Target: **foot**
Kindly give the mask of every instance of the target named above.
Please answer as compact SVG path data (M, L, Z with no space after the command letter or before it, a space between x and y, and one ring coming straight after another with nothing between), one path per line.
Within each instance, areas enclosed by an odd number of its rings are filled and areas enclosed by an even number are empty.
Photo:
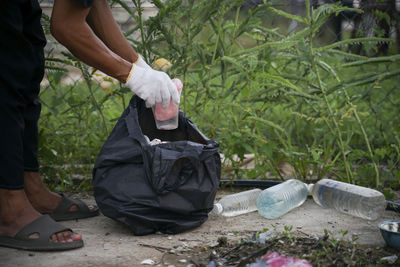
M25 190L10 190L0 189L0 236L5 236L12 237L27 225L35 220L41 216L41 214L33 208L24 191ZM71 242L81 240L82 236L79 234L73 233L70 231L65 231L52 235L51 238L52 242ZM37 238L39 237L37 233L30 235L30 238Z
M62 198L59 194L49 191L43 183L40 176L39 172L24 172L24 183L26 194L33 207L38 211L43 214L48 214L52 212L57 208L60 203ZM75 205L72 205L69 211L75 211L79 210L79 207ZM89 209L92 210L95 208L89 204Z

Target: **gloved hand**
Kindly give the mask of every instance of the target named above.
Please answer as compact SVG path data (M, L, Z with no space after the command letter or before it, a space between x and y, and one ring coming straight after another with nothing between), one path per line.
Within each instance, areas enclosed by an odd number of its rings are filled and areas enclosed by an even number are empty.
M171 98L174 104L178 105L180 101L179 93L176 87L167 74L163 72L153 70L143 59L139 58L136 63L132 64L132 68L125 84L130 90L136 94L145 101L147 107L152 107L157 103L161 103L163 109L168 108Z
M141 56L141 55L138 54L138 58L136 62L135 63L137 66L148 69L152 69Z

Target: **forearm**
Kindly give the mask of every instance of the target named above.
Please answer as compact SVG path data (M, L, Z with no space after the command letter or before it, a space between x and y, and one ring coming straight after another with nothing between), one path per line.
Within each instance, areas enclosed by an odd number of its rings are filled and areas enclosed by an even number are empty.
M114 18L109 5L106 0L95 0L87 18L89 24L98 37L103 41L105 45L115 53L126 60L132 63L136 62L138 58L136 51L132 47L123 34L120 29Z
M86 18L91 8L83 9L77 1L65 0L56 0L54 4L51 25L52 34L56 39L70 50L74 55L87 64L123 82L125 82L129 74L132 65L130 60L126 60L111 50L99 39L86 22Z

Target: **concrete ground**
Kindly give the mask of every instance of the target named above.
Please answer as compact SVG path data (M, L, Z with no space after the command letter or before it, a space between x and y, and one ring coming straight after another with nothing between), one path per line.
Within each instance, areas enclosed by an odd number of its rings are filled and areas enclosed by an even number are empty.
M292 226L294 231L299 231L306 234L322 236L325 229L338 237L342 236L341 231L349 231L345 238L349 238L353 235L358 236L357 243L383 247L385 244L376 225L382 220L400 219L400 214L386 211L382 217L375 221L368 221L322 208L317 205L309 198L303 205L279 219L273 220L268 220L262 217L256 212L240 216L227 218L212 218L199 227L190 231L176 235L154 234L146 236L133 236L127 227L102 215L92 218L82 220L63 222L64 225L83 235L85 246L80 249L63 252L34 252L22 251L0 247L0 266L143 266L142 261L147 260L152 260L155 266L188 266L188 262L173 265L162 263L163 254L170 249L179 249L197 246L214 245L219 237L225 237L234 241L244 236L250 236L255 232L260 231L266 228L282 231L285 226ZM95 203L93 198L88 195L82 199L88 203ZM217 198L222 195L230 192L220 191Z

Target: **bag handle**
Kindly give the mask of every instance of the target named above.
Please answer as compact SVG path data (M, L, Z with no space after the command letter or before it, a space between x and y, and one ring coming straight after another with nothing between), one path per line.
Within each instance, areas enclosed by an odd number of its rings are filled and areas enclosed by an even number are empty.
M143 165L145 172L144 172L146 177L148 181L152 181L152 172L150 168L149 158L147 153L148 153L146 149L145 149L147 142L141 130L136 109L137 108L135 103L131 100L131 103L129 105L129 111L126 117L125 118L125 123L127 127L128 132L128 136L133 139L139 143L142 149Z
M125 118L126 125L128 130L128 135L132 138L136 140L142 145L146 143L146 141L142 132L140 126L137 113L135 109L133 108L131 104L129 106L129 112ZM134 129L136 125L137 129Z

